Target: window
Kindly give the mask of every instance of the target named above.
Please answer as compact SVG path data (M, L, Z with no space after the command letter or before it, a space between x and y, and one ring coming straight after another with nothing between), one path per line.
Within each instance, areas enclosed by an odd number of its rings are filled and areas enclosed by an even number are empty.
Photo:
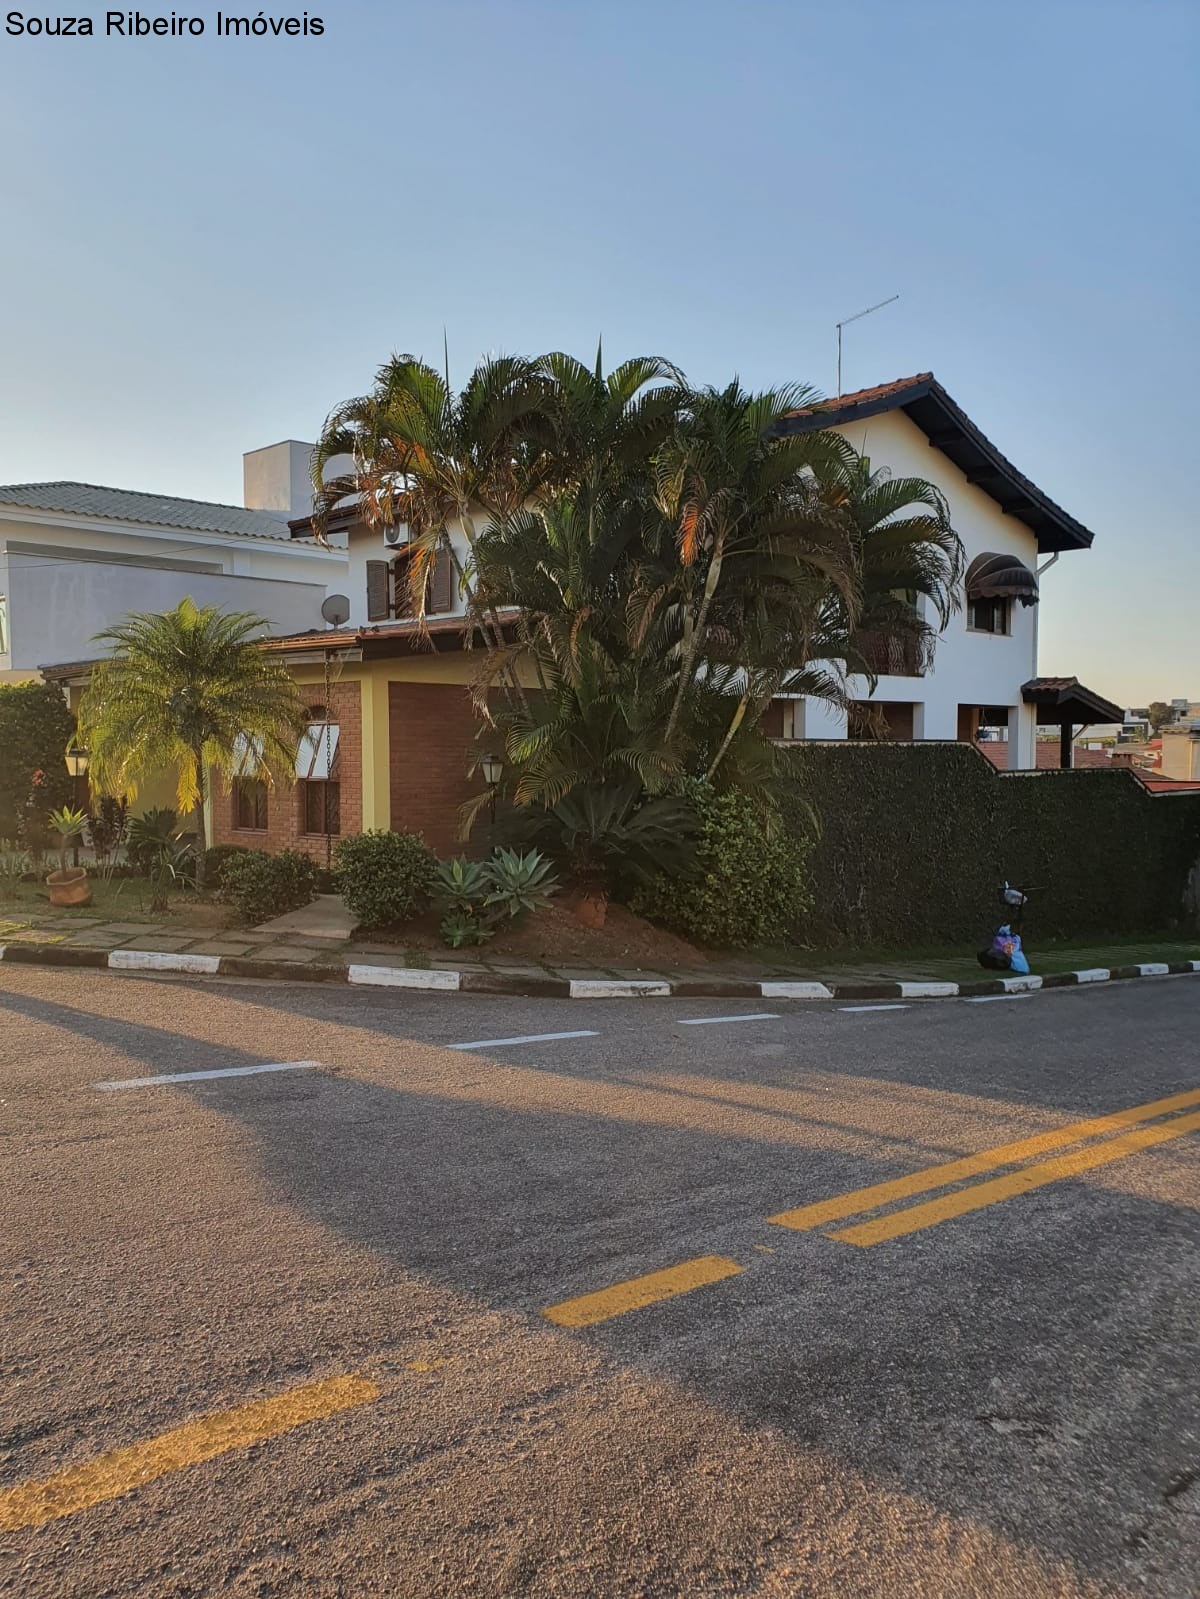
M298 746L295 773L299 780L327 781L335 776L340 735L340 726L335 722L314 719L309 725Z
M307 781L303 783L304 829L306 834L336 835L340 833L340 785L334 781Z
M261 780L250 778L237 778L234 784L234 824L237 829L266 831L268 824L268 803L266 786Z
M392 560L370 560L366 562L367 616L369 622L385 621L391 618L406 619L413 615L408 564L412 557L411 549L403 546ZM452 612L454 604L455 574L449 549L443 545L426 567L425 614L436 615Z
M970 599L968 606L968 629L999 635L1007 635L1009 631L1009 600L997 597Z

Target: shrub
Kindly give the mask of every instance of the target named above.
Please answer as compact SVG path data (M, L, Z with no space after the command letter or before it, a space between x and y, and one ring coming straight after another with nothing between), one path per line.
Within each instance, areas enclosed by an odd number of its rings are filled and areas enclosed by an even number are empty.
M632 897L633 909L694 941L726 948L773 942L787 937L811 904L807 886L807 859L812 844L805 833L788 829L778 811L738 789L719 792L697 782L688 789L701 823L696 840L696 873L690 877L674 877L661 873Z
M234 905L242 916L253 922L261 922L308 904L314 896L317 873L317 866L308 856L296 851L285 850L273 856L261 851L245 850L225 860L220 879L222 897Z
M338 887L357 923L365 928L405 922L427 905L432 888L437 864L435 855L419 834L374 830L342 839L335 848L334 863Z
M220 887L221 875L225 865L229 860L249 852L246 846L223 844L209 847L205 852L205 883Z
M15 838L21 830L27 808L37 810L39 825L45 811L71 803L73 788L63 760L67 744L75 731L75 719L67 707L60 689L48 683L0 684L0 821L0 837ZM38 790L31 800L31 788Z
M183 840L182 826L177 811L169 806L150 809L128 820L126 831L126 850L128 861L146 876L159 862L164 853L170 853L178 850Z

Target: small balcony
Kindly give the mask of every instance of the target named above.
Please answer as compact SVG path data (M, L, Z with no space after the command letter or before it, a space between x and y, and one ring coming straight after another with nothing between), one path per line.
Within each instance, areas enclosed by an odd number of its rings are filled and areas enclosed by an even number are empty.
M859 635L857 642L860 651L870 670L879 676L916 677L924 675L925 659L924 641L919 636L881 632L867 632Z

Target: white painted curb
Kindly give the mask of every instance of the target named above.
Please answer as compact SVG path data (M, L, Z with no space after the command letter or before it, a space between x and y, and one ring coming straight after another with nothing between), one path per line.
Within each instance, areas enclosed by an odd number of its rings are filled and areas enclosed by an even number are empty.
M1041 990L1043 981L1042 976L1027 975L1025 976L1003 977L999 979L1005 992L1029 992Z
M1137 968L1141 977L1169 975L1168 963L1140 963Z
M759 985L763 998L807 1000L828 1000L833 998L833 990L823 983L811 981L780 981L776 982L764 982Z
M1110 979L1110 968L1095 968L1076 971L1074 975L1078 984L1083 984L1097 982L1104 982Z
M169 971L209 975L218 974L221 959L216 956L170 952L145 951L118 949L109 952L107 964L112 969L162 971Z
M899 985L901 997L905 999L954 997L960 992L958 983L935 981L901 981Z
M368 986L395 987L418 990L455 991L460 990L462 974L457 971L414 968L399 968L352 964L348 968L348 982Z
M569 998L623 998L670 997L672 992L670 983L660 981L638 980L599 980L571 979Z

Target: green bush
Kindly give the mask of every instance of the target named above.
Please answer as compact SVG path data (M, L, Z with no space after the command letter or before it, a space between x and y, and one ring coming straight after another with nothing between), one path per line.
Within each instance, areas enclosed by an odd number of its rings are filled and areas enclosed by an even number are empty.
M226 859L221 871L220 886L222 897L234 905L242 916L251 922L261 922L308 904L314 896L317 874L317 866L308 856L296 851L285 850L273 856L262 851L246 850Z
M419 834L375 830L342 839L335 848L334 862L337 885L358 925L366 927L403 923L425 908L431 892L437 865L436 857Z
M246 846L223 844L208 847L205 852L204 859L205 881L208 886L220 887L221 875L225 865L228 861L249 852Z
M807 831L786 827L780 814L738 789L719 792L699 782L688 789L701 823L696 839L694 875L680 877L659 873L633 896L632 908L695 942L722 947L736 947L780 941L796 928L810 904L807 877L807 861L811 846Z
M75 730L75 719L67 707L61 690L53 685L40 683L0 684L0 838L22 838L32 824L39 828L47 811L71 803L74 789L64 761L66 747Z

